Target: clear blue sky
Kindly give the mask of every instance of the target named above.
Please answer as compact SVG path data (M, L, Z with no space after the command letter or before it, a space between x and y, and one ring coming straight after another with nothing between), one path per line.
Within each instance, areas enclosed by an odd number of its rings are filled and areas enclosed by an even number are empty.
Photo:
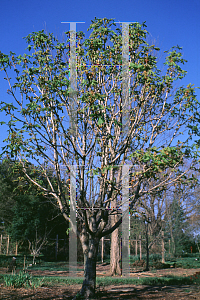
M60 0L56 1L52 0L36 0L32 1L18 0L19 1L10 0L8 1L1 1L0 20L0 51L7 54L12 51L18 54L23 54L27 45L22 37L26 36L31 32L45 29L61 38L63 32L69 30L69 24L61 24L62 21L81 21L86 23L77 25L77 30L86 31L91 21L95 16L99 18L113 18L117 21L146 22L147 29L151 34L153 39L157 40L156 44L164 51L169 49L173 46L178 45L183 47L184 58L189 61L183 68L189 72L183 82L185 84L192 83L196 86L200 86L200 40L200 0L170 0L166 1L156 0L127 0L121 1L101 0L80 0L76 1ZM3 74L0 73L0 101L5 101L12 102L12 98L6 94L7 87L7 82L3 80ZM0 128L0 146L3 145L2 141L6 136L6 128ZM0 118L4 118L1 113ZM198 99L200 95L198 90Z

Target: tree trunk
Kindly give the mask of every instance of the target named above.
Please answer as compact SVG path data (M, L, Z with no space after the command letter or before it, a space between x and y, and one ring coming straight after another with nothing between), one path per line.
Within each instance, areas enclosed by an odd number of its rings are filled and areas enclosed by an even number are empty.
M119 250L119 240L118 236L119 228L118 228L114 230L111 235L111 241L110 258L110 275L113 276L117 275L121 275L120 259ZM116 217L118 217L113 215L112 218L113 218L112 222L112 226L117 222Z
M34 267L35 261L35 254L33 254L33 260L32 264Z
M200 248L197 241L196 243L197 247L200 254Z
M146 267L145 271L149 271L149 247L148 232L148 223L147 221L146 228Z
M171 239L172 251L172 255L175 256L176 249L175 246L175 242L173 234L172 226L172 222L170 222L170 227Z
M80 238L83 250L84 256L84 279L81 290L80 291L73 299L73 300L78 299L81 295L83 299L94 299L95 292L96 288L96 265L98 249L99 242L99 238L94 238L90 236L85 232L82 232L82 236Z

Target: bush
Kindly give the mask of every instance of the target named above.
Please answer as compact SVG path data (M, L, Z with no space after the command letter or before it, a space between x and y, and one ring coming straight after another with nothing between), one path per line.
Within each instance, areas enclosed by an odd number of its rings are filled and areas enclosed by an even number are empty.
M18 274L10 275L6 275L3 277L5 285L9 287L19 288L24 287L26 287L30 285L30 275L22 272L21 272Z
M162 255L160 254L151 254L149 257L149 261L152 262L150 261L154 262L161 261L162 257Z
M176 266L175 262L174 264L169 263L155 262L154 264L153 262L153 267L156 269L167 269L171 267L176 267Z
M135 256L137 255L131 255L130 258L130 262L133 263L140 260L140 256L139 255Z
M197 284L200 285L200 272L196 272L195 274L190 277L190 281L191 280L193 284Z
M192 257L196 258L196 257L200 258L200 253L183 253L182 256L184 258L192 258Z
M140 267L144 267L146 264L145 260L139 260L135 261L132 265L133 266Z

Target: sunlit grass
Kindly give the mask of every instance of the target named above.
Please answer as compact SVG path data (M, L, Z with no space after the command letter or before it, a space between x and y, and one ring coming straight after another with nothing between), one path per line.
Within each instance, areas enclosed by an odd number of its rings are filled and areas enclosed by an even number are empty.
M199 284L200 276L193 276L188 277L178 276L174 276L168 275L170 276L160 277L146 277L130 278L122 277L97 277L96 281L97 285L105 286L114 285L123 285L127 284L138 285L147 285L151 286L164 285L168 286L179 285L184 285ZM81 285L83 281L83 277L75 277L53 276L32 276L32 281L35 282L39 282L42 278L42 286L47 286L49 287L63 285ZM0 275L0 283L5 283L4 277L6 277L4 275ZM8 276L12 277L12 275Z
M97 277L96 281L97 285L107 286L112 285L123 285L127 284L138 285L148 285L152 286L159 285L165 285L169 286L174 285L183 285L187 284L188 285L193 284L193 279L192 281L190 277L172 276L168 276L164 277L157 277L143 278L145 277L137 278L126 278L120 277L122 278L116 277ZM47 286L66 285L72 285L79 284L81 285L83 281L83 277L72 277L50 276L44 276L46 277L38 276L33 276L33 278L38 279L42 277L43 279L43 286Z

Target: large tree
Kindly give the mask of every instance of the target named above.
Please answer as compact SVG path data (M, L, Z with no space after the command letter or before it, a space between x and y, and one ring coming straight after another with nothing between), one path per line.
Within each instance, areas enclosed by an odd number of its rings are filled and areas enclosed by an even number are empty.
M8 55L0 53L1 68L4 72L9 84L8 92L14 99L14 103L1 102L1 110L11 118L7 123L9 130L5 151L17 156L23 167L24 174L45 193L55 197L58 206L66 220L70 221L73 229L80 238L84 255L84 279L81 293L85 298L94 297L96 282L96 260L99 241L102 237L114 231L121 224L122 218L113 218L122 204L119 200L122 191L127 191L123 185L125 181L123 165L130 164L131 189L130 209L140 196L163 188L180 179L186 171L181 169L184 156L195 156L187 147L192 133L198 133L196 119L199 115L199 104L195 95L195 88L190 84L186 87L174 88L174 82L183 78L186 73L180 66L185 62L182 56L180 47L174 47L166 53L165 67L163 73L158 69L155 53L160 50L146 42L147 33L145 24L136 23L121 27L116 25L112 19L94 19L89 28L92 32L87 40L82 32L76 33L76 54L72 50L74 31L66 32L66 43L61 43L51 34L46 34L42 31L29 34L26 38L30 54L17 56L12 52ZM77 165L77 215L80 225L77 230L72 218L69 217L70 210L63 183L64 171L69 173L72 165ZM29 177L26 168L26 162L33 158L41 167L48 183L48 187L44 187L41 183ZM46 170L49 164L53 166L57 180L57 187L53 186ZM16 75L16 83L9 76L9 68L13 69ZM155 184L150 190L146 183L153 176ZM176 169L176 176L171 176ZM155 180L159 175L159 183ZM73 59L76 55L75 65ZM185 130L185 135L180 134Z

